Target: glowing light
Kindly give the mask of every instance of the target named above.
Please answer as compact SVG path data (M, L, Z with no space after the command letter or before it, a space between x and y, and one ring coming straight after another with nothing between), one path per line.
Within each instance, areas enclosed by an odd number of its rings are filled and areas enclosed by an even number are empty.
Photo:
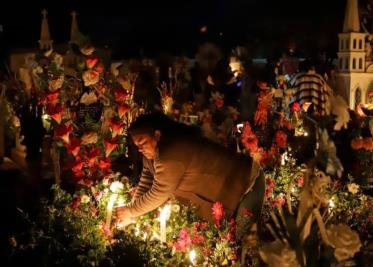
M120 181L117 181L113 182L110 186L110 188L111 192L116 193L118 193L123 190L124 186L123 183L119 182Z
M140 234L140 229L138 225L136 225L135 232L135 236L139 236Z
M287 152L286 152L282 154L281 157L281 165L284 166L289 159L288 156Z
M192 249L189 253L189 258L191 262L193 265L194 267L196 263L196 255L197 257L196 251Z
M335 207L335 203L334 203L333 199L330 199L328 203L329 203L329 209L331 210Z
M166 242L166 223L169 218L171 214L171 205L167 204L162 208L160 210L160 241L162 242Z
M109 199L107 206L106 222L106 226L110 228L111 220L112 216L112 212L114 204L117 198L117 194L112 194Z

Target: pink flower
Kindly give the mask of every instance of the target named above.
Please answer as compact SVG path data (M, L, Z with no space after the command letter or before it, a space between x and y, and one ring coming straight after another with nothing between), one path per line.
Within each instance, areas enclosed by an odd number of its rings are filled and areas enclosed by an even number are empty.
M192 243L191 239L188 232L186 228L182 228L179 233L179 237L177 241L173 245L176 251L183 252L187 250Z
M220 227L220 223L224 216L224 209L222 203L219 202L215 202L212 208L212 213L215 219L216 224L219 228Z
M302 176L298 176L298 178L297 183L299 187L302 187L304 183L304 178Z

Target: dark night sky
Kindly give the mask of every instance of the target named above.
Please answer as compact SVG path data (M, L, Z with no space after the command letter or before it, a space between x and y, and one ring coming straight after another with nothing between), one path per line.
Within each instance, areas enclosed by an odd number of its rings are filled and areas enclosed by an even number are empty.
M294 40L297 44L300 51L308 53L314 50L325 50L331 53L336 52L337 34L342 28L345 4L345 0L315 0L311 1L293 0L223 0L156 1L135 0L122 2L120 8L117 1L106 0L97 2L91 1L31 1L27 5L14 1L6 8L3 2L0 13L0 23L3 27L1 46L7 50L11 48L37 46L40 32L41 15L40 10L45 7L48 11L51 34L56 43L66 42L69 38L71 18L69 14L73 10L78 11L78 21L81 32L90 36L94 44L107 45L113 49L115 58L137 56L141 47L145 55L153 56L161 52L170 52L176 54L185 53L192 57L199 43L208 40L214 41L227 50L238 44L248 45L256 56L271 56L276 52L283 51L290 40ZM209 32L202 35L199 30L204 24L208 26Z

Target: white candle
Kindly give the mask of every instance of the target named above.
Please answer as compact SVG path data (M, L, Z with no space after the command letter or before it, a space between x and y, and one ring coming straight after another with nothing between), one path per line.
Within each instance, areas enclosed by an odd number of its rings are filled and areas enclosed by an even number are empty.
M166 234L166 223L170 216L171 212L171 205L165 205L164 207L160 209L160 241L162 242L166 242L167 237Z
M107 227L110 228L112 213L113 207L115 202L118 195L116 194L111 194L111 195L108 202L107 207L106 224Z
M189 253L189 257L190 261L191 262L194 267L196 263L196 254L195 250L192 249Z

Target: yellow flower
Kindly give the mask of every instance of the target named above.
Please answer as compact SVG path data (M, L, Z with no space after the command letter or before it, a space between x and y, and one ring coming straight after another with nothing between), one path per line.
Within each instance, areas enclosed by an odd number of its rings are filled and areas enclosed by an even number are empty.
M90 197L87 195L82 195L81 198L81 203L85 204L89 202L90 201Z
M223 266L229 265L228 264L228 260L227 259L223 259L225 260L221 263L222 265Z
M348 184L347 187L349 192L353 194L356 194L359 190L359 185L358 185L354 183L350 183L352 184Z
M89 144L93 144L97 143L98 137L97 133L93 132L89 132L89 133L84 134L81 139L82 140L82 144L85 145Z

